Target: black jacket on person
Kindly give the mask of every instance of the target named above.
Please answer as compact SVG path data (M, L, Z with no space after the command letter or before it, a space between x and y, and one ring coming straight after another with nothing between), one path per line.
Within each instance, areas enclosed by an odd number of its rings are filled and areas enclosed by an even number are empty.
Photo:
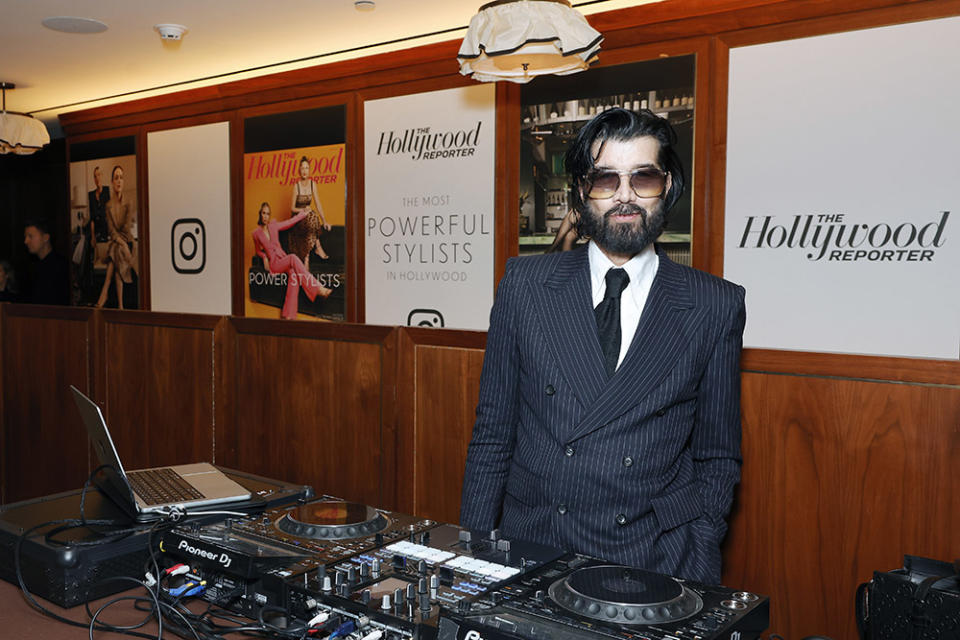
M29 283L20 301L33 304L56 305L70 305L69 264L65 258L51 250L43 259L31 260L29 267Z

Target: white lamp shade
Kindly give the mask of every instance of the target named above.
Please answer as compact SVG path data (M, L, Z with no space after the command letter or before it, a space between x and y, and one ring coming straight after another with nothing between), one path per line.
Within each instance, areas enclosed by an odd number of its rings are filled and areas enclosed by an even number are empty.
M473 17L458 54L461 75L470 75L478 81L508 80L524 84L539 75L563 75L586 70L595 59L603 36L589 25L583 15L566 4L552 0L515 0L486 7Z
M32 154L50 142L50 138L46 128L41 121L33 117L13 112L0 112L0 154L6 154L10 153L22 155Z

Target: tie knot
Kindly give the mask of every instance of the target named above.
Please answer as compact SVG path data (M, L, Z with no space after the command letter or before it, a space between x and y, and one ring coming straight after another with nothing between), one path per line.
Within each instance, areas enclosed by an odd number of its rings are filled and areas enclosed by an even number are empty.
M615 298L619 298L629 282L629 276L625 270L621 268L610 268L605 275L606 291L605 289L604 299Z

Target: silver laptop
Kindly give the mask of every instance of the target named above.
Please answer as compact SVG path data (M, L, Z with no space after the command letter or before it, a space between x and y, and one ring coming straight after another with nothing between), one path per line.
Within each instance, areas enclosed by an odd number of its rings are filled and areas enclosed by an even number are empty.
M90 399L71 385L71 390L101 465L105 467L104 482L100 486L139 520L146 521L178 509L183 511L214 505L244 501L251 498L250 492L208 462L129 471L124 470L99 407Z

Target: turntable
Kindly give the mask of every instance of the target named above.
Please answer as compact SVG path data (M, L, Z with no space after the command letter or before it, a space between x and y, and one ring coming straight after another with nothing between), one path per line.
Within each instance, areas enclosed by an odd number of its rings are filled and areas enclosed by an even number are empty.
M681 582L671 577L639 569L615 565L599 565L577 569L550 585L548 592L551 598L567 611L593 619L622 624L642 624L667 623L682 620L698 613L704 605L700 596Z
M743 591L735 592L725 587L705 585L635 568L616 565L579 555L569 555L547 565L535 574L505 586L464 610L448 611L439 625L439 640L450 640L468 637L524 639L581 640L606 638L656 640L675 638L710 640L758 637L768 625L769 603L767 598Z
M275 523L276 528L282 532L295 536L321 540L341 540L373 535L381 532L389 526L390 520L381 512L364 504L335 500L321 500L296 507L286 512Z

